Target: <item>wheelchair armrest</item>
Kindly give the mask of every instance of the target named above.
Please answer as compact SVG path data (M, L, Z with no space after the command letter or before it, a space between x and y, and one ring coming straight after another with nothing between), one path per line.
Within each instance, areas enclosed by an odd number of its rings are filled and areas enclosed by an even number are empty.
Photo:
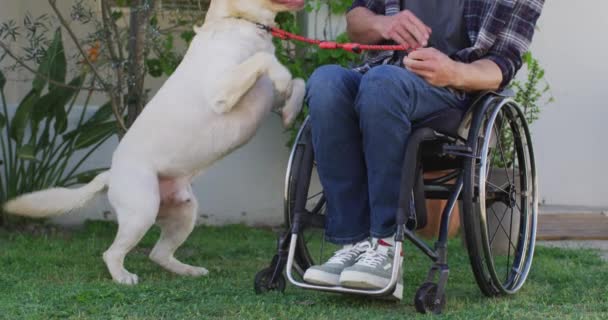
M488 90L479 92L471 101L470 107L463 117L461 124L458 130L458 136L465 140L468 135L468 130L471 123L473 114L478 106L484 103L484 101L490 98L508 99L515 97L515 93L511 88L506 88L501 91L490 91Z
M489 96L496 96L504 98L515 98L515 91L509 88L506 88L500 91L493 91L489 90L481 91L472 99L470 100L472 101L471 106L474 106L480 102L480 101Z
M506 88L501 91L497 92L492 92L495 94L502 97L509 98L514 98L515 96L516 95L514 90L510 88Z

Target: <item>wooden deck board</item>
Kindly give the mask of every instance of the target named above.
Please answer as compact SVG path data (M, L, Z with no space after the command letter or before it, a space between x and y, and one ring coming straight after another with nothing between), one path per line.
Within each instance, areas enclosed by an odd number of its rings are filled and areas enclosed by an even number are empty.
M541 214L539 217L537 239L542 240L608 240L608 217L602 214Z

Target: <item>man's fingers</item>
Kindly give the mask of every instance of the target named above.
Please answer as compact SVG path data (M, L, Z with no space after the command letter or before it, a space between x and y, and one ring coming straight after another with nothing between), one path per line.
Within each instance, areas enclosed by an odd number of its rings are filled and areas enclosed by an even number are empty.
M415 46L416 45L416 41L415 40L412 36L403 26L399 25L394 25L393 29L389 35L391 39L401 45Z
M402 25L397 25L397 30L400 36L405 40L406 44L407 44L412 47L417 47L420 45L418 41L415 38L409 31L406 26Z
M433 62L429 61L414 60L414 59L405 56L404 60L404 64L407 68L411 70L422 71L428 71L432 72L435 71L435 67L434 69L435 64Z
M428 43L428 39L419 28L415 24L411 23L404 22L403 24L404 26L407 30L416 40L417 44L419 44L419 46L425 47Z
M407 10L404 14L404 15L410 23L412 25L413 25L419 34L419 35L414 34L418 40L420 43L426 45L430 37L431 29L412 13L408 11ZM414 30L409 30L413 33L414 33Z
M406 44L410 45L409 44L400 34L397 30L393 30L389 35L390 39L391 39L396 42L396 43L401 45Z
M432 59L436 57L436 49L432 48L420 48L418 49L413 51L408 54L408 57L412 59L419 60L427 60Z

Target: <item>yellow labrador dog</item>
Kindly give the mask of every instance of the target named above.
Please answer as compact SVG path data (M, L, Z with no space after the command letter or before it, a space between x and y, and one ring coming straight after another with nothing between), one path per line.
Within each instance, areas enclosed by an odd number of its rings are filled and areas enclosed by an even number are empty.
M160 239L149 255L152 260L168 270L181 275L202 276L209 272L204 268L185 264L174 258L174 252L186 239L194 227L198 203L191 189L192 179L218 160L245 143L254 135L262 120L271 110L276 98L285 105L282 110L283 123L287 126L295 119L301 108L305 87L303 79L292 79L291 73L274 57L274 47L269 33L259 28L256 24L273 25L277 12L300 10L304 5L304 0L213 0L211 4L204 25L196 29L196 34L181 64L149 103L114 152L111 169L99 175L90 183L78 189L56 188L24 195L5 204L6 212L33 217L44 217L61 214L81 206L107 188L109 200L116 212L119 226L115 241L102 256L112 277L118 283L132 285L138 283L138 276L124 269L123 262L125 257L137 244L151 226L156 222L162 229Z

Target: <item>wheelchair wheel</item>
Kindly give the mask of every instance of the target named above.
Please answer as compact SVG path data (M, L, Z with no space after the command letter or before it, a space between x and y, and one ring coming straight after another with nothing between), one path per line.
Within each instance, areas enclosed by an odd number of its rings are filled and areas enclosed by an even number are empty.
M420 286L415 295L414 303L417 311L422 314L432 313L433 314L440 314L445 307L446 303L446 298L445 293L438 297L437 297L437 286L435 283L431 283L427 282Z
M516 103L509 99L492 97L476 111L467 142L476 155L465 161L463 204L464 209L463 222L466 243L473 273L482 292L488 296L516 293L526 281L532 263L535 245L538 207L538 196L536 170L531 138L524 114Z
M312 141L310 123L309 118L306 118L298 134L293 147L288 164L286 175L284 201L284 211L286 226L290 230L294 220L294 209L297 197L306 197L306 209L309 213L308 218L308 222L298 236L298 240L294 263L296 271L302 276L305 270L317 262L323 261L328 259L334 251L339 250L338 246L325 242L324 235L325 206L326 202L316 171L316 163L306 164L304 154L307 152L312 152ZM302 182L300 176L308 176L306 170L310 170L310 184L306 194L297 194L297 185Z
M285 278L282 274L278 275L275 281L272 281L272 277L275 270L274 268L265 268L256 274L254 281L254 289L257 294L262 294L267 292L272 291L284 292L286 287L286 282Z

